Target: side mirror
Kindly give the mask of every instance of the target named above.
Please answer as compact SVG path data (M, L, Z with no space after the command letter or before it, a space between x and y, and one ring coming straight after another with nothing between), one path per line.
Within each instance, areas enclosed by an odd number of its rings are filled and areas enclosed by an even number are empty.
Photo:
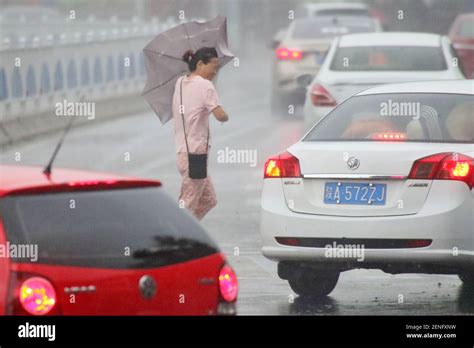
M309 74L306 74L298 76L296 80L299 86L304 87L306 87L310 85L314 78L314 75Z

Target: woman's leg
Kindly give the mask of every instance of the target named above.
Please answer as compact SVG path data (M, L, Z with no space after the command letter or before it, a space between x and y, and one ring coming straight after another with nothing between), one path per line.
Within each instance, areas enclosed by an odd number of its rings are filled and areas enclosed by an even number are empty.
M197 218L201 220L204 215L202 214L200 206L200 200L204 192L209 190L208 187L208 178L204 179L192 179L189 177L188 156L186 153L178 153L178 169L183 178L181 188L179 199L179 206L187 209ZM210 210L210 207L206 212Z
M205 179L200 181L205 181L203 190L200 197L197 205L197 209L195 214L198 219L202 220L205 215L214 207L217 205L216 195L212 181L209 176Z

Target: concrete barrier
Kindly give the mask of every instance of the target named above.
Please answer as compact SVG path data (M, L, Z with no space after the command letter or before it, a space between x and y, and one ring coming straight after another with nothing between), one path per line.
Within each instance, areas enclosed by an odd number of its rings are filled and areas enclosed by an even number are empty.
M149 106L140 94L135 95L130 95L124 98L114 98L102 100L95 103L95 118L92 120L82 116L57 116L54 112L54 110L50 110L25 117L18 117L8 121L0 123L0 146L11 146L23 141L30 141L38 137L62 131L70 120L70 117L75 117L74 124L74 128L91 124L91 122L101 122L121 117L129 117L131 115L149 110Z
M174 19L170 18L160 24L156 19L149 22L133 23L101 23L95 26L89 23L82 25L75 24L73 30L60 33L49 33L38 36L18 32L18 39L8 38L0 42L0 146L7 146L60 130L65 127L70 117L55 115L55 105L65 101L75 103L82 97L84 101L95 105L95 122L132 114L151 109L141 95L146 78L142 48L160 32L178 24ZM77 116L75 127L87 124L90 120ZM10 32L21 31L21 27L10 28Z

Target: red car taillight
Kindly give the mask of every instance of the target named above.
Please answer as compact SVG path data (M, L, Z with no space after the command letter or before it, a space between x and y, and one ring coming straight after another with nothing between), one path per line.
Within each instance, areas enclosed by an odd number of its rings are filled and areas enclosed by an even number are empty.
M336 106L337 102L323 86L319 84L317 84L312 87L311 94L311 100L314 106Z
M466 183L471 190L474 185L474 159L465 155L454 153L441 153L422 158L416 161L413 165L408 178L413 179L442 180L453 180L462 181Z
M303 52L300 50L292 49L288 49L283 47L279 47L276 51L276 55L279 60L301 60Z
M299 164L299 160L288 152L283 153L268 159L267 160L264 166L264 178L282 178L297 177L301 177L300 167Z
M30 314L35 315L44 315L49 313L55 306L57 297L53 285L46 279L39 277L35 277L27 279L23 282L19 290L18 297L19 295L19 300L24 310Z
M34 275L14 272L12 272L10 280L9 305L9 309L7 313L11 315L33 315L38 316L59 314L57 302L57 295L54 287L50 281L43 277Z
M224 265L221 269L219 275L219 292L223 300L227 302L235 302L237 298L238 292L238 282L235 273L232 268L228 265Z

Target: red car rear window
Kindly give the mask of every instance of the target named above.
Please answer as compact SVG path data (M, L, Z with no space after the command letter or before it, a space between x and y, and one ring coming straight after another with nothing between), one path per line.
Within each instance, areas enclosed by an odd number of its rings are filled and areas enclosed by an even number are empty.
M7 238L11 243L38 246L38 263L86 267L111 268L153 268L191 260L218 252L217 247L198 223L159 188L120 189L118 190L60 193L6 197L0 201L0 214L4 222ZM14 260L18 262L32 262L28 260Z

